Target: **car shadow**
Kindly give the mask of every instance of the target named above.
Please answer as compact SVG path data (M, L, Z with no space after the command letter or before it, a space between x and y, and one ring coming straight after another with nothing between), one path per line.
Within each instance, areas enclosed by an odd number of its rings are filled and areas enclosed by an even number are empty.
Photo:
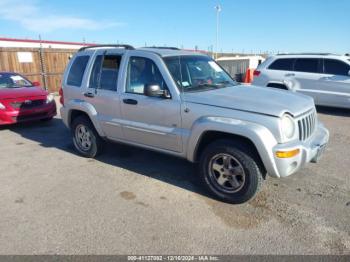
M211 197L197 183L196 174L194 165L185 160L164 154L159 153L134 147L115 143L106 143L103 153L94 160L110 165L131 171L137 174L149 177L202 195L207 197ZM64 125L61 119L55 118L49 122L39 122L25 123L2 127L1 129L7 129L18 134L27 139L37 142L44 148L56 148L71 154L77 155L72 142L70 131Z
M350 117L350 109L337 108L321 106L317 106L316 108L318 113L326 114L329 115L345 117Z

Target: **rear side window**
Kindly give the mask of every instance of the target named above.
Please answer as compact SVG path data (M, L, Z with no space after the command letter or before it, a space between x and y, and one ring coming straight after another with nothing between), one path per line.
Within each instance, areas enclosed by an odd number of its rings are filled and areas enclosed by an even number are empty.
M319 67L319 59L307 58L303 58L301 59L297 59L295 63L294 70L294 71L310 73L318 73L320 72Z
M284 58L286 59L278 59L273 62L269 67L269 69L276 70L289 71L293 71L293 66L295 59L290 59Z
M338 75L343 75L348 76L350 70L350 66L345 63L344 62L332 59L325 59L324 62L324 72L325 74Z
M75 86L80 87L81 85L84 74L87 64L89 60L89 56L79 56L75 58L69 72L67 80L67 85Z
M102 55L98 55L95 60L94 63L90 77L89 83L89 87L92 88L98 88L99 86L100 75L101 69L102 60L103 56Z
M117 86L120 64L121 60L121 56L117 55L108 55L104 56L100 55L96 57L91 74L89 85L90 88L96 88L113 91L117 91Z
M100 84L99 88L101 89L115 91L117 90L117 84L119 69L120 68L121 56L113 55L106 55L103 60L101 72Z

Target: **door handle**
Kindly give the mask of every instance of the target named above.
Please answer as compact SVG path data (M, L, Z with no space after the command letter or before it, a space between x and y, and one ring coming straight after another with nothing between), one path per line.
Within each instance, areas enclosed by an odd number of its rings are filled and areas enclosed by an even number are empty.
M287 77L291 77L296 75L293 73L289 73L284 75Z
M138 101L133 99L123 99L123 101L125 104L136 105L137 105Z
M85 91L84 96L87 97L93 98L95 96L94 93L90 92L86 92Z

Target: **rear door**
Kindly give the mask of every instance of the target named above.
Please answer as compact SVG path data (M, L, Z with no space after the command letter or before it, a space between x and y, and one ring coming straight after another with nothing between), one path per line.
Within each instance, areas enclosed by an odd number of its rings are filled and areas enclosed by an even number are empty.
M319 104L321 105L341 107L350 108L350 78L349 73L350 69L350 65L340 60L332 59L323 59L323 74L319 83Z
M84 94L84 100L92 104L96 111L96 116L102 129L108 138L113 138L120 139L123 137L122 128L117 120L121 118L120 105L120 97L118 94L119 80L120 70L123 54L122 52L114 49L109 51L97 50L93 58L93 62Z
M304 94L313 97L316 103L318 103L319 85L321 74L321 59L315 58L297 58L294 65L294 71L290 77L292 84L292 88L296 91Z

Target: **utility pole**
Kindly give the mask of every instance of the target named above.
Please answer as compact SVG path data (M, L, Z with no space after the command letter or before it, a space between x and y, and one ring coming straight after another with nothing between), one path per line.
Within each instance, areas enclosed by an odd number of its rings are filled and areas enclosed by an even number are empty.
M222 10L220 5L216 5L218 6L215 6L216 14L216 50L215 59L219 58L218 57L219 41L219 14L221 11Z
M39 52L40 68L41 72L40 72L42 79L43 86L46 91L47 89L46 73L46 69L45 60L43 48L41 35L39 33L39 41L40 43Z

